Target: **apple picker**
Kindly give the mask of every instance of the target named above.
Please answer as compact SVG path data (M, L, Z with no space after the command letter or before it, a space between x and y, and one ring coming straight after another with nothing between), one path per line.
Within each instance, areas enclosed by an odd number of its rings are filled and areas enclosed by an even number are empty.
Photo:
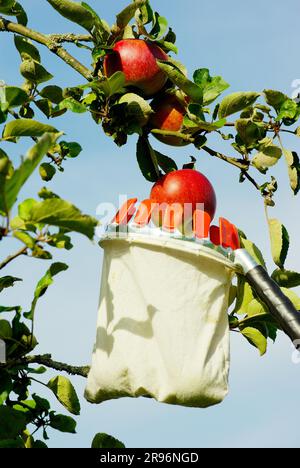
M193 206L192 193L187 201L192 207L192 216L187 224L183 225L183 205L172 198L172 193L162 193L167 201L163 209L153 198L167 187L168 180L159 181L160 186L152 189L151 199L142 201L136 210L137 199L128 200L121 208L107 229L100 243L104 253L96 339L85 394L87 400L94 403L121 397L152 397L160 402L195 407L207 407L221 402L228 392L229 350L229 328L227 311L231 281L235 273L243 273L283 330L294 341L300 339L300 314L264 270L244 249L240 249L238 232L234 225L220 217L218 226L211 224L215 206L211 204L209 210L205 210L205 202L214 200L214 192L199 194L197 207ZM170 186L174 190L174 180Z

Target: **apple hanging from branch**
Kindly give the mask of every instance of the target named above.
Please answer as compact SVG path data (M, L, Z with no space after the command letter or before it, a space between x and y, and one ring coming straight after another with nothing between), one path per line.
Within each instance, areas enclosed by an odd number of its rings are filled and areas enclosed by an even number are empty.
M153 186L150 195L151 200L159 205L168 204L166 205L178 204L182 205L183 208L185 204L190 204L192 209L192 214L197 208L197 204L203 204L203 209L213 220L216 209L216 195L213 187L209 180L201 173L194 169L182 169L180 170L170 172L158 180Z
M140 90L146 98L153 96L163 88L167 80L167 75L157 66L157 60L168 60L168 55L156 44L140 39L125 39L117 42L114 46L111 53L106 55L104 61L104 74L108 77L112 76L116 71L121 71L125 74L126 86L131 86Z
M171 132L180 132L182 128L186 112L186 108L183 102L178 99L176 95L166 94L167 95L157 97L152 101L151 106L154 112L150 120L150 124L151 128ZM175 135L166 135L153 133L153 136L160 141L171 146L185 146L190 143Z

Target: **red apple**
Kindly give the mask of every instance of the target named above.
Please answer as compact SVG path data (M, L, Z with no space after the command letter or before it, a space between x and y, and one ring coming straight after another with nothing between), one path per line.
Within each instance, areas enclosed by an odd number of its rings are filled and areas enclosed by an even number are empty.
M215 192L209 180L201 173L193 169L183 169L168 173L155 183L151 191L150 197L153 202L160 204L175 204L177 203L183 206L186 204L191 204L192 212L197 208L197 204L203 204L203 210L210 215L211 219L214 217L216 209L216 197Z
M141 90L145 96L152 96L162 89L168 79L165 74L158 66L156 60L168 60L167 54L159 47L155 44L139 39L124 39L116 43L113 48L113 52L105 56L104 63L104 74L109 77L118 71L122 71L125 75L127 86L133 86Z
M180 132L182 129L184 117L186 113L186 109L183 103L179 101L177 97L173 95L164 95L166 96L156 98L152 101L151 106L155 112L151 117L150 122L151 128L156 129L176 132ZM176 136L168 136L157 134L153 134L158 140L172 146L184 146L190 143Z

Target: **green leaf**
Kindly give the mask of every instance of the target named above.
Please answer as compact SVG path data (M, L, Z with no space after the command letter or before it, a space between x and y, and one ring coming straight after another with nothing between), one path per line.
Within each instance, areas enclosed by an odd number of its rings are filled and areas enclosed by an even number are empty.
M192 129L193 133L198 131L199 130L203 130L209 132L215 131L218 130L224 126L226 122L226 119L222 119L218 121L211 123L205 121L189 113L189 115L184 117L183 125L187 128ZM194 105L190 105L188 109L193 109Z
M14 311L18 314L20 314L20 313L22 309L20 306L0 306L0 313L6 312L10 312Z
M28 103L22 106L19 111L19 115L21 118L32 119L34 116L35 115L33 110ZM36 105L36 102L35 103Z
M59 143L61 148L62 154L65 157L74 158L78 156L81 152L82 151L82 147L76 142L70 142L62 141Z
M125 7L116 17L116 24L118 28L123 29L126 27L134 16L137 10L143 6L147 3L147 0L138 0Z
M54 112L54 110L51 103L48 99L42 99L38 100L35 100L34 103L43 114L48 118L53 117L57 117L57 111ZM65 110L58 112L66 112L66 108Z
M57 262L52 264L45 274L39 281L35 289L34 296L31 307L30 311L23 314L27 319L32 320L34 316L36 305L39 298L44 295L48 288L53 282L53 277L63 271L67 270L68 266L63 263Z
M45 200L47 199L60 198L59 196L47 188L45 187L44 187L38 192L38 196L42 199Z
M265 129L253 122L251 119L247 118L241 118L236 120L235 125L237 131L244 144L247 146L251 146L253 144L257 142L263 137L265 133Z
M257 100L261 93L251 92L236 92L227 96L221 101L218 113L220 119L224 118L228 116L236 113L240 111L253 104Z
M54 110L51 103L48 99L39 99L41 100L36 100L34 103L43 114L48 118L53 117L57 117L57 113L56 111L54 116ZM62 112L62 113L66 112L66 109L58 112ZM25 116L23 117L27 118L27 116Z
M118 71L109 78L104 77L100 80L96 80L91 82L87 85L82 85L83 88L90 87L95 90L99 91L99 90L103 92L106 97L110 97L115 94L123 92L126 82L124 72Z
M18 119L9 122L5 127L3 133L2 138L7 139L25 136L33 137L37 137L41 136L45 133L58 133L58 130L53 127L53 126L42 123L34 120L22 119Z
M288 98L288 96L279 91L267 89L263 91L267 104L271 106L277 111L279 111L282 105Z
M268 310L266 306L263 303L256 299L253 299L247 306L245 312L246 310L247 317L255 317L268 314Z
M32 449L33 448L40 448L38 449L44 448L48 448L48 447L43 441L39 440L35 440L33 443Z
M50 412L50 427L65 433L76 433L76 422L73 418L59 414L51 414Z
M10 10L14 4L15 2L15 0L0 0L0 11L1 13L5 13L6 10Z
M11 86L7 86L5 88L5 92L6 108L5 110L10 108L22 106L25 102L27 102L29 98L26 92L22 89L17 87Z
M150 32L150 36L156 39L158 39L162 37L167 31L168 27L168 23L166 18L159 15L160 14L156 12L154 13L153 22L153 27L151 31Z
M282 149L277 146L273 144L273 140L267 137L261 141L259 145L259 152L255 154L254 159L253 157L252 164L259 170L264 171L270 167L275 165L282 156Z
M12 389L12 381L10 376L9 373L4 370L2 370L0 374L0 406L4 403L10 393Z
M241 237L240 240L241 243L241 247L246 249L254 259L254 260L265 268L266 268L266 264L261 251L260 250L256 245L248 239Z
M12 329L10 324L7 320L1 319L0 320L0 339L8 339L12 337Z
M60 272L65 271L69 268L66 264L59 262L55 262L57 263L53 263L47 271L45 275L40 279L36 287L34 294L34 299L37 299L44 295L49 286L53 283L53 277L60 273Z
M35 100L34 103L43 114L48 118L53 117L57 117L57 113L56 111L54 116L54 110L52 106L50 101L47 99L41 99L39 100ZM66 108L64 111L60 111L62 112L66 112Z
M276 120L279 121L286 118L289 119L295 119L297 115L298 111L298 107L297 103L293 100L289 98L287 98L282 104L279 110L278 116L277 116Z
M153 22L154 17L154 13L149 1L150 0L146 0L144 5L140 6L135 15L135 19L138 24L144 26Z
M203 103L203 93L200 87L196 84L189 80L175 64L170 61L157 60L157 63L160 69L167 75L170 80L188 96L190 97L193 102Z
M53 177L55 175L56 171L55 167L49 163L42 163L39 168L39 172L41 177L44 181L50 181Z
M202 68L204 69L199 69L194 72L193 78L196 84L203 89L203 104L208 105L212 103L221 93L229 87L229 85L221 76L211 77L208 69Z
M97 220L90 216L82 214L79 209L70 203L59 198L53 198L39 202L32 208L28 222L33 224L40 223L56 226L72 231L80 233L92 239L94 234L94 230L97 224Z
M107 97L111 97L113 95L122 91L124 86L125 86L126 81L124 72L119 71L115 73L109 78L108 79L108 83L109 91L107 95Z
M87 108L82 104L75 99L71 97L68 97L60 102L58 107L60 110L65 109L67 109L75 113L85 113L87 110Z
M24 160L21 164L18 169L15 170L11 178L6 181L5 190L5 205L8 210L12 208L22 187L28 179L40 162L43 157L56 141L58 135L46 133L28 152Z
M298 295L293 291L287 288L283 288L283 286L281 289L284 294L288 297L293 304L296 309L296 310L300 311L300 299Z
M125 448L125 446L122 442L115 438L105 433L97 433L94 437L92 443L91 448L97 449L118 448Z
M20 3L14 1L11 6L12 7L6 7L0 8L0 12L1 12L6 15L11 16L15 16L17 19L18 23L24 25L22 26L26 26L27 24L28 19L26 13ZM2 0L4 5L6 3L5 0Z
M250 344L251 344L259 350L261 356L262 356L266 353L267 347L267 339L259 329L252 327L245 327L245 328L241 330L242 335L247 339Z
M31 59L39 63L41 61L40 54L37 48L27 39L22 36L15 35L14 38L15 47L16 47L20 55L22 60L26 60Z
M95 18L93 14L88 9L76 2L68 0L47 0L50 5L64 17L71 21L76 23L85 29L91 31L95 24Z
M239 275L238 277L237 292L236 305L235 303L234 313L239 315L243 315L247 313L246 312L248 306L254 298L254 295L252 289L250 285L246 280L244 276Z
M9 449L16 448L25 448L24 443L21 437L20 436L14 439L4 439L0 440L0 448L11 448Z
M142 127L146 125L150 117L153 112L152 108L148 102L138 95L134 93L127 93L121 97L118 104L125 104L124 114L125 112L126 123L129 124L135 123L138 127Z
M275 269L271 276L274 281L276 281L279 286L287 288L292 288L300 286L300 273L288 270L282 269Z
M49 401L43 398L42 398L35 394L33 394L32 397L34 401L36 404L35 408L38 410L40 410L42 412L46 411L46 412L50 410L50 405Z
M54 85L50 85L45 87L38 93L44 98L47 99L53 103L55 104L59 104L63 99L63 92L62 88L59 87Z
M23 280L21 279L16 277L10 276L5 276L0 278L0 292L1 292L5 289L11 287L13 287L15 282L18 282Z
M28 373L40 375L45 373L47 372L47 368L43 366L38 366L40 367L34 368L28 367L27 370Z
M44 250L44 248L37 245L36 245L32 252L32 257L41 259L45 260L49 260L52 259L52 256L50 252Z
M166 173L167 173L178 170L178 169L177 165L174 160L167 156L157 151L155 151L156 156L159 167Z
M30 59L23 61L20 66L20 72L25 79L36 84L45 82L51 80L54 76L48 72L40 63Z
M12 235L23 243L29 248L33 250L35 247L36 243L35 239L30 236L27 232L18 231L14 231Z
M30 220L30 214L33 207L34 206L38 203L37 200L33 199L27 199L18 205L18 214L20 218L24 221L27 221L29 218Z
M156 157L156 153L151 146L146 138L140 137L137 143L137 160L141 171L146 180L153 182L158 180L159 176L157 171L158 163Z
M0 440L13 439L25 429L26 425L26 419L24 415L18 411L17 411L10 407L6 406L0 406L0 422L1 420L0 429Z
M178 52L178 47L174 44L172 42L168 42L162 39L161 40L157 40L155 41L166 53L170 52L174 52L176 55Z
M290 182L290 186L295 196L299 192L300 188L300 163L298 155L295 151L292 152L288 150L284 150L284 153L286 161L288 168L288 173Z
M285 227L279 220L275 219L270 219L268 225L269 223L269 229L271 244L272 254L274 262L279 268L283 268L287 255L289 247L289 236L287 231Z
M71 239L69 236L59 233L58 233L51 236L49 241L48 242L49 245L56 248L70 250L73 248L73 244L71 243Z
M75 390L72 384L69 379L63 376L56 376L51 379L47 384L47 385L52 391L60 403L71 413L75 415L80 415L80 404Z

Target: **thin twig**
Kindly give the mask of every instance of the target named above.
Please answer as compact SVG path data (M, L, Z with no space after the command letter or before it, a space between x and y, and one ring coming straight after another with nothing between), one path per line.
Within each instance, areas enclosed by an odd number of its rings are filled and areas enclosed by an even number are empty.
M45 35L41 33L28 28L20 24L12 22L0 17L0 31L5 31L19 34L30 39L39 43L45 46L52 52L59 57L66 63L74 69L90 82L93 79L91 71L65 50L59 43L52 40L50 36Z
M261 191L260 185L255 181L253 177L251 177L247 171L242 171L243 176L249 180L252 185L258 190Z
M15 253L7 257L4 261L0 263L0 270L7 266L10 262L22 255L27 255L27 246L25 246L23 247Z
M246 161L239 160L235 158L229 157L206 146L203 146L202 149L212 156L220 159L242 170L243 171L247 171L249 167L249 163Z
M284 129L280 128L280 132L290 133L291 134L296 135L296 131L288 130L289 129Z

